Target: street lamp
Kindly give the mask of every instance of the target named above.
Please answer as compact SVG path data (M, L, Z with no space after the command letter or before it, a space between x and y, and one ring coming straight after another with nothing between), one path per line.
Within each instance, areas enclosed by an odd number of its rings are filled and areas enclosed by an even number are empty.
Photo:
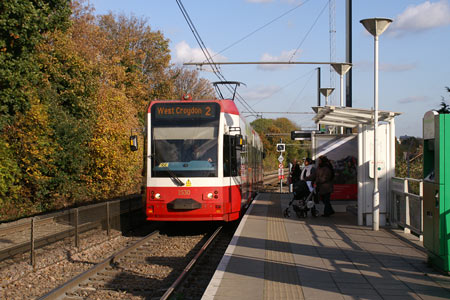
M340 106L343 107L344 105L343 101L344 97L343 81L343 77L351 68L351 64L349 63L332 63L331 65L336 72L340 75Z
M374 182L373 201L372 222L372 226L374 231L379 231L379 191L378 187L377 144L378 111L378 36L382 34L385 31L392 21L391 19L383 18L373 18L369 19L364 19L360 21L368 32L374 36Z
M351 64L347 63L332 63L331 65L336 72L340 75L340 106L343 107L344 107L344 94L343 77L351 68ZM342 127L339 127L340 134L343 134L344 127L340 126Z
M334 90L334 88L320 88L320 92L324 97L325 95L325 106L329 105L328 104L328 97Z

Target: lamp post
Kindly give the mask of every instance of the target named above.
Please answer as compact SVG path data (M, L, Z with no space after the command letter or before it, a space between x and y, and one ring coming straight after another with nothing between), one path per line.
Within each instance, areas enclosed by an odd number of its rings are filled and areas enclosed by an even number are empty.
M328 97L334 90L334 88L320 88L320 92L324 97L325 95L325 106L329 105L328 104Z
M344 92L343 77L351 68L351 64L347 63L332 63L331 65L336 72L340 75L340 106L343 107L344 107ZM345 127L340 126L339 128L340 134L343 134L344 128Z
M374 36L374 183L373 200L372 223L372 227L374 231L379 231L379 191L378 187L377 144L378 111L378 36L382 34L385 31L392 21L391 19L383 18L372 18L368 19L364 19L360 21L368 32Z
M317 106L319 107L321 106L320 101L320 97L321 79L321 70L319 66L317 69L317 101ZM317 130L320 131L320 124L317 124Z
M340 106L343 107L344 107L344 94L343 81L343 77L351 68L351 64L347 63L332 63L331 65L336 72L340 75Z

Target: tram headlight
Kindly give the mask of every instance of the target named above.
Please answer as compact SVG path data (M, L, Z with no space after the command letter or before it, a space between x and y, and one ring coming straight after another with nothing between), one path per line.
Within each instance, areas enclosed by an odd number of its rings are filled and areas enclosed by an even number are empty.
M155 195L155 199L158 199L158 201L161 197L160 193L156 193Z
M207 196L208 199L212 199L213 197L213 193L208 193Z

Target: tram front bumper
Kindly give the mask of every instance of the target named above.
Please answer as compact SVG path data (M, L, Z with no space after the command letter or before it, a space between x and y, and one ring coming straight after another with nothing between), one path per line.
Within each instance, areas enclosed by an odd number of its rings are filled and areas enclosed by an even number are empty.
M167 202L167 206L168 210L194 210L202 208L202 204L190 198L185 198L187 199L176 199L168 203Z

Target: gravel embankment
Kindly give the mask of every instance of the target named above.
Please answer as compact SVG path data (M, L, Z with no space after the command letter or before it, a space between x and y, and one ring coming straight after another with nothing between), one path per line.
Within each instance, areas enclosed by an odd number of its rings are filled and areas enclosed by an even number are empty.
M45 247L36 251L36 270L34 270L30 264L29 254L19 255L2 263L3 267L0 270L0 299L32 299L40 297L54 288L62 284L78 274L87 270L95 263L110 256L114 250L122 248L132 238L121 236L117 231L112 234L110 240L102 231L98 231L88 233L81 237L81 243L79 251L73 246L73 242L67 239Z
M151 232L148 228L146 233L130 234L123 236L117 231L113 231L111 237L107 237L104 231L98 230L83 234L80 238L80 249L76 249L73 245L73 239L66 239L50 245L36 251L36 270L30 266L30 254L24 254L2 262L0 269L0 299L35 299L40 297L79 274L87 270L95 264L105 259L124 247L128 244ZM94 284L85 288L81 294L86 299L148 299L149 294L154 295L161 295L161 290L168 287L189 261L204 236L204 232L200 233L178 235L168 232L168 234L159 236L149 247L146 254L139 254L130 260L121 260L117 267L120 271L119 281L115 280L106 284L106 288ZM143 293L137 292L141 288L145 289ZM120 285L126 281L126 288ZM180 228L174 231L178 232Z

